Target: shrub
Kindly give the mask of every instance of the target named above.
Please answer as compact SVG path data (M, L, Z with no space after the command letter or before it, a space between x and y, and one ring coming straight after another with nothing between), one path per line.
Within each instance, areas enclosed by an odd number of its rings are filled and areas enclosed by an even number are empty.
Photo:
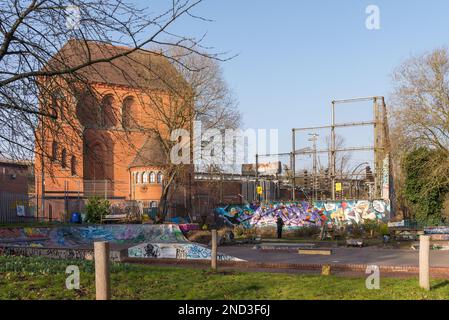
M390 233L389 229L388 228L388 224L386 223L381 223L379 226L379 231L382 236L387 235L391 234Z
M101 223L103 217L104 217L110 213L110 204L108 200L102 199L98 197L93 197L89 199L87 204L85 208L86 212L86 222L91 223Z
M301 238L309 238L317 235L320 234L321 230L321 228L317 226L304 226L306 227L302 227L293 229L293 233L294 237Z
M379 232L379 225L377 220L365 220L363 224L363 228L365 232L370 234L371 237L375 236L375 233Z
M252 239L257 237L257 229L256 227L246 228L244 226L240 225L235 227L234 228L233 233L234 231L235 236L240 237L238 238Z

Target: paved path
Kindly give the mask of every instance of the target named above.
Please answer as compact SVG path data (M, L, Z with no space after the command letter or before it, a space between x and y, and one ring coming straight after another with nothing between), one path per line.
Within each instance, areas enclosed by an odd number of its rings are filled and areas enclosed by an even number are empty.
M354 264L377 265L404 266L419 266L419 252L411 250L386 249L370 247L360 248L347 248L345 247L333 248L333 254L329 256L313 255L300 255L296 252L276 251L265 251L253 249L254 245L246 246L223 246L219 248L220 252L242 259L249 261L266 262L292 263L311 264ZM442 251L432 250L430 258L432 267L449 267L449 251Z

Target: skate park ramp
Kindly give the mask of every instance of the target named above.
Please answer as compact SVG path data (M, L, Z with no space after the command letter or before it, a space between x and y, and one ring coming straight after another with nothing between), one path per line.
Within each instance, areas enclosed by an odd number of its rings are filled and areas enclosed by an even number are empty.
M31 255L40 254L38 249L46 249L46 257L49 252L58 252L58 257L65 256L59 252L67 250L73 255L73 251L80 250L92 250L94 241L108 241L111 245L111 250L124 251L126 256L152 259L163 258L186 259L211 259L211 250L204 246L189 241L183 234L178 225L168 224L166 225L101 225L79 226L38 227L22 228L0 228L0 247L6 252L5 248L21 254L27 252ZM219 253L218 258L222 260L234 260L234 258Z

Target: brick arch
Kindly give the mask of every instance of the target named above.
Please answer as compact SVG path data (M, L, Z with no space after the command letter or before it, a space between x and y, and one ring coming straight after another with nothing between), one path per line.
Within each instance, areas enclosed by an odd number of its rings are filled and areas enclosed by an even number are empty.
M84 150L85 155L84 158L84 174L87 180L114 180L114 143L109 134L102 134L99 138L97 132L90 132L90 134L86 134L84 140L85 149Z
M64 116L63 110L62 105L63 107L63 102L65 98L63 93L61 89L57 88L58 89L54 89L51 93L51 99L50 104L49 113L55 116L61 117Z
M116 126L118 121L117 122L118 117L115 105L116 104L116 100L113 94L111 93L106 93L102 98L100 104L100 114L101 124L102 126L107 128Z
M77 102L76 107L76 114L78 119L83 126L88 127L94 127L100 125L100 111L99 102L97 96L92 91L88 89L83 90L76 93L76 98Z
M137 100L134 96L130 95L128 95L123 99L122 106L122 124L124 128L130 129L137 128L141 119L140 114L140 109Z
M88 176L90 180L106 180L106 169L105 162L106 152L106 148L103 143L97 141L89 146L87 151L88 155Z

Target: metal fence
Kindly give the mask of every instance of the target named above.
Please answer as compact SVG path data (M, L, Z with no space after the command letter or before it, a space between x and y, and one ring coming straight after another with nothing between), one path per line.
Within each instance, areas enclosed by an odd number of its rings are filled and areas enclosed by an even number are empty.
M25 194L19 194L3 192L0 192L0 223L16 223L31 222L35 221L35 212L36 208L35 203L35 199L31 198Z

